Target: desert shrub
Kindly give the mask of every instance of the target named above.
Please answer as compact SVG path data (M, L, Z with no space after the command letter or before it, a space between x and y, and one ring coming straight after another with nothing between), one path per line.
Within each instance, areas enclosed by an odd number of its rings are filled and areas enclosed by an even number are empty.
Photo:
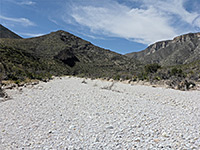
M120 75L117 75L112 78L115 80L120 80Z
M86 75L83 73L81 73L77 75L77 77L84 78Z
M138 79L137 75L135 75L132 77L132 81L137 81L137 77Z
M126 75L125 79L128 80L131 78L127 76Z
M18 80L15 80L14 83L16 84L18 84L22 81Z
M179 69L175 67L176 68L172 68L170 72L171 77L172 76L185 77L184 73L183 73L182 69Z
M149 78L146 72L142 72L138 75L138 79L141 80L149 80Z
M145 65L144 69L146 73L156 73L159 68L160 70L161 66L158 64L147 64L149 65Z
M155 75L154 80L156 80L160 81L162 79L158 76L156 76Z

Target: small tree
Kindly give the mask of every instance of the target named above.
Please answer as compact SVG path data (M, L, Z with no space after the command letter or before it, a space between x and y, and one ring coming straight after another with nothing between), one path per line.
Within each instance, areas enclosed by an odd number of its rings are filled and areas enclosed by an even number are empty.
M144 69L145 69L145 71L147 74L152 73L156 73L159 68L160 68L162 67L158 64L150 64L146 65Z
M184 74L182 69L172 68L170 72L171 77L172 76L175 76L184 77Z

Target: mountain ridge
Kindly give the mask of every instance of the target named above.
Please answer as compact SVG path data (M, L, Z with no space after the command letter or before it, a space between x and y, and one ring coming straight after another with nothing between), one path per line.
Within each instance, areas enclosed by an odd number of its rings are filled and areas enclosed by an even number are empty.
M200 32L196 33L190 33L182 35L176 37L172 40L160 41L153 44L149 46L144 50L139 52L136 52L125 54L127 56L141 61L145 63L145 64L152 63L158 63L165 66L170 65L174 65L191 63L192 61L199 60L200 58Z
M130 76L138 67L140 63L123 55L96 46L91 43L73 35L73 34L61 30L57 30L59 31L49 33L49 34L37 37L24 39L1 39L1 45L2 56L4 52L5 54L1 59L7 61L2 58L6 55L10 55L11 51L15 51L16 55L22 60L22 56L18 56L20 50L24 56L28 59L29 56L31 56L29 62L34 61L35 63L39 63L35 61L38 60L42 64L43 61L48 67L47 68L43 66L40 68L46 68L52 75L57 75L57 72L61 72L58 74L73 75L78 75L85 74L83 75L88 76L101 77L99 76L113 77L119 73ZM6 67L7 64L5 62L1 62L3 67L2 71L10 67ZM50 64L55 65L53 71L49 70L51 66L47 65ZM59 65L60 64L58 71L55 66ZM33 61L32 57L37 59ZM7 78L9 75L3 75ZM9 61L12 61L11 57ZM35 67L34 70L38 70ZM12 62L15 64L16 64L16 62ZM5 73L9 71L4 71ZM39 70L42 72L42 69ZM23 62L23 60L20 61Z
M0 38L5 38L18 39L22 39L22 37L21 37L12 31L0 24Z

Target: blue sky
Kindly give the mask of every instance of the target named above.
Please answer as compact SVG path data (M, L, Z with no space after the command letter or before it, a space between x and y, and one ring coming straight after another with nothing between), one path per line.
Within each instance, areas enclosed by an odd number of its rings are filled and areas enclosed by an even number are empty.
M91 42L96 45L123 54L145 49L148 45L158 41L171 39L179 35L191 32L200 32L200 0L0 0L0 23L25 38L38 36L59 30L64 30Z

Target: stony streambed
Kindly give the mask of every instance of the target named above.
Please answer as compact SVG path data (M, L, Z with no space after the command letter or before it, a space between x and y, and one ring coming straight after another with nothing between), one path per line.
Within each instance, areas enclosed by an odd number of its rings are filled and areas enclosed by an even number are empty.
M134 150L141 150L173 149L200 150L200 91L180 91L169 89L119 83L115 83L106 81L64 77L61 79L55 79L47 83L41 83L32 87L27 87L20 90L15 89L11 90L7 90L7 94L11 95L12 99L0 103L0 149L4 150L11 149L30 149L47 150L51 149L60 150L91 150L96 150L100 149L111 150L121 149Z

